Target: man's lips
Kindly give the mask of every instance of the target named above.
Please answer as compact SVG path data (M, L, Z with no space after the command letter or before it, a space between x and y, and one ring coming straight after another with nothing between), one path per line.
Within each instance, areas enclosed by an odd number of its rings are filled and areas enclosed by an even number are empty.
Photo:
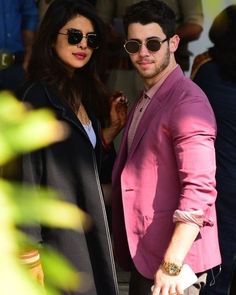
M141 60L136 63L142 66L143 64L144 66L147 65L151 64L154 62L150 60Z
M153 64L153 61L147 60L141 60L137 62L137 63L139 67L144 69L147 68L152 64Z

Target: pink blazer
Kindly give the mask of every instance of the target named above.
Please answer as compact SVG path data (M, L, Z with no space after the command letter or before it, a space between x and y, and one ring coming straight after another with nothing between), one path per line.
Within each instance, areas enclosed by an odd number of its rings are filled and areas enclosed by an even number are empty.
M130 256L138 270L143 276L152 279L163 258L164 254L174 229L173 214L176 209L185 210L196 210L200 209L204 211L204 224L185 260L193 269L197 273L211 268L221 263L218 241L215 205L216 196L215 183L215 161L214 142L216 134L216 125L214 115L207 98L198 86L183 75L181 70L178 66L168 77L154 96L145 112L139 125L128 155L127 152L127 134L133 115L133 111L130 114L113 171L113 228L115 255L120 265L125 269L130 269Z

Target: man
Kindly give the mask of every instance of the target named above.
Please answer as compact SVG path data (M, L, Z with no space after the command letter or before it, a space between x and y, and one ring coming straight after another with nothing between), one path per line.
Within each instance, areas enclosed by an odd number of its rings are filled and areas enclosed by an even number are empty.
M24 80L25 74L31 53L32 46L38 22L38 11L36 5L35 0L0 0L0 28L1 26L0 35L0 90L16 90Z
M123 48L124 38L125 40L122 18L127 7L140 1L141 0L97 0L96 7L98 13L108 27L108 52L109 56L108 61L108 70L107 86L111 91L122 90L129 99L129 108L132 107L137 97L140 93L143 87L143 84L141 79L134 69L126 53ZM203 18L202 5L201 0L164 0L164 2L172 8L176 14L175 25L175 29L181 40L180 45L175 53L176 58L178 63L184 71L189 71L190 56L191 54L188 49L188 42L198 39L202 30ZM116 150L119 147L121 138L121 133L115 140Z
M175 34L175 14L164 2L156 0L146 0L130 6L124 17L125 30L127 37L125 48L128 53L133 64L144 81L145 88L143 94L130 113L113 172L113 229L115 252L119 264L126 270L131 270L131 274L129 295L149 295L153 284L152 295L187 294L199 294L201 287L205 282L207 270L221 263L217 234L215 207L216 192L215 187L215 159L214 142L216 134L216 127L214 115L206 96L190 79L186 78L175 60L174 54L178 47L179 41L179 36ZM181 274L183 264L188 264L198 276L198 282L184 291L183 286L186 280Z

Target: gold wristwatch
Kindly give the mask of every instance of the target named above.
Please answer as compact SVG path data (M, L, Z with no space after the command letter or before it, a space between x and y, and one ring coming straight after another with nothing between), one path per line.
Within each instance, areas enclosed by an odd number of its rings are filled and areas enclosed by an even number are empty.
M179 274L182 268L182 264L181 266L176 264L176 263L171 262L167 262L163 260L161 264L162 267L165 272L170 275L175 276Z

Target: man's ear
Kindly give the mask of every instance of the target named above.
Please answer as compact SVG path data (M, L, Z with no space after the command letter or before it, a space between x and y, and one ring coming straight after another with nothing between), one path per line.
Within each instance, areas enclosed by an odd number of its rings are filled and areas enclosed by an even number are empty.
M174 35L174 36L170 38L169 43L170 52L174 53L177 49L180 41L180 37L178 35Z

